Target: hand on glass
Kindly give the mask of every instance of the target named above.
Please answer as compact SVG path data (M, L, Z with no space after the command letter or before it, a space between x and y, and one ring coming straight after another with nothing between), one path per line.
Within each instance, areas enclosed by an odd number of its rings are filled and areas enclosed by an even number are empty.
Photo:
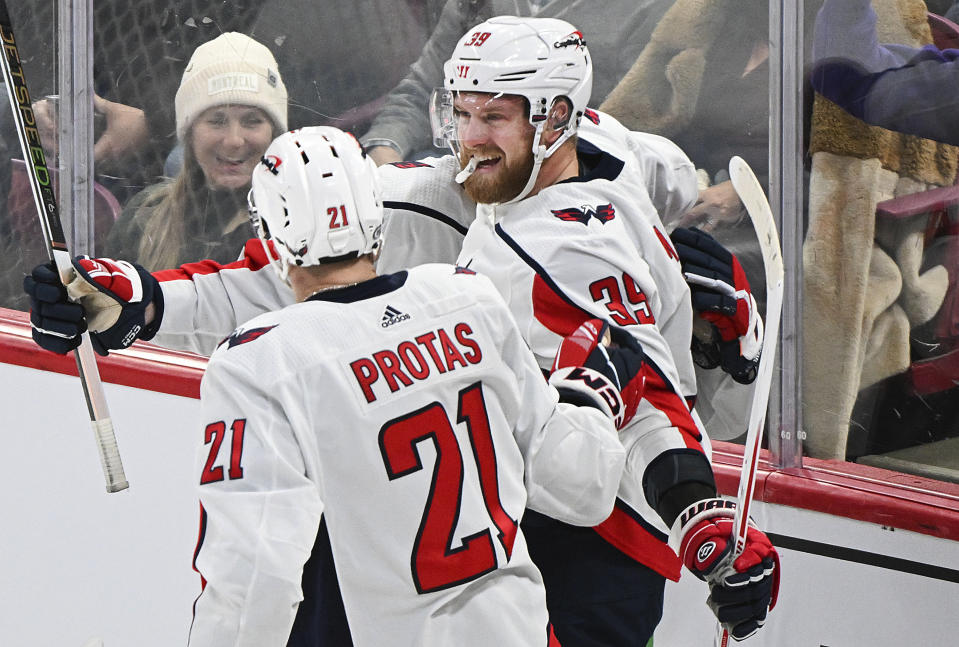
M725 181L700 191L698 202L679 220L679 227L690 227L695 226L707 232L712 231L719 227L732 225L738 223L745 214L745 209L736 193L731 181Z

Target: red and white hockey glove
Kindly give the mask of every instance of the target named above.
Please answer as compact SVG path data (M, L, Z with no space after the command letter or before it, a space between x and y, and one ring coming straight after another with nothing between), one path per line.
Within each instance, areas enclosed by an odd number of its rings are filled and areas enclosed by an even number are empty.
M622 429L633 417L644 392L645 378L643 370L644 356L641 346L630 333L598 319L589 319L562 340L554 360L549 381L560 392L561 400L578 404L589 404L602 410L613 419L617 429Z
M108 350L128 348L136 339L149 340L156 334L162 313L162 294L157 280L140 265L110 259L78 256L73 259L74 276L66 285L67 292L72 300L80 303L84 310L94 346L98 353L106 355ZM147 306L154 303L156 310L149 327L145 322Z
M710 591L707 604L732 637L738 641L751 636L764 624L768 611L775 606L779 590L780 568L778 553L767 536L750 522L743 552L733 560L734 542L732 535L736 503L730 500L716 498L699 501L690 506L677 517L671 529L669 543L689 570L709 585Z
M684 276L690 289L693 308L710 324L716 333L708 336L719 340L703 339L701 335L694 335L692 350L695 362L703 368L713 368L719 365L737 381L746 384L751 383L756 377L763 340L763 323L744 271L737 258L710 235L696 228L678 228L670 235L682 266Z

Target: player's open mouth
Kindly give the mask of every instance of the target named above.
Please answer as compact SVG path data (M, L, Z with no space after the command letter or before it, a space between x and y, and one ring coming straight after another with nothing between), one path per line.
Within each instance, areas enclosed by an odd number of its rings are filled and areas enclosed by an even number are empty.
M454 178L456 182L461 184L475 172L480 171L487 173L497 166L501 159L500 157L496 157L475 155L471 155L467 163L458 174Z
M501 158L499 157L488 157L486 158L473 158L477 160L476 167L476 171L486 170L490 169L494 167L500 162Z

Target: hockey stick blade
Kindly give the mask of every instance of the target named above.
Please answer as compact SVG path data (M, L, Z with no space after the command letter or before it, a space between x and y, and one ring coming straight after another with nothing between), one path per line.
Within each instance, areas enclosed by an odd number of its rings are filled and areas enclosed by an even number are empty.
M755 231L762 255L766 285L765 329L762 352L749 410L748 424L732 534L734 545L733 559L742 553L745 547L749 518L749 512L753 498L760 447L765 421L778 341L783 299L784 273L780 241L774 218L764 191L749 165L740 157L733 157L729 163L729 175L736 193L746 209ZM722 647L728 646L729 633L720 626L718 643Z
M50 173L47 167L44 153L11 22L6 0L0 0L0 38L3 48L0 65L19 140L24 157L34 200L43 233L48 256L55 264L62 280L73 272L71 258L61 224ZM75 353L77 366L96 440L108 492L125 490L128 486L118 450L115 436L89 335L85 332Z

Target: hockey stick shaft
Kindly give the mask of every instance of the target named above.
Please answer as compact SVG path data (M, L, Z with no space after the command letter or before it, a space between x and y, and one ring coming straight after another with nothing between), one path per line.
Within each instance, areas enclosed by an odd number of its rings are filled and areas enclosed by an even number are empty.
M750 407L750 413L737 501L736 520L734 524L735 554L740 554L744 550L748 523L749 510L753 498L760 446L762 438L777 349L783 297L784 272L779 238L774 219L763 189L746 163L740 158L733 158L730 163L730 173L734 187L746 207L754 226L762 253L766 282L766 315L763 346L756 382Z
M18 137L24 157L34 200L43 233L48 256L55 264L62 280L73 272L71 258L61 224L50 173L46 161L8 10L5 0L0 0L0 39L3 49L0 63ZM91 341L85 332L75 353L78 374L82 384L108 492L116 492L128 488Z
M737 156L730 160L729 173L735 190L746 209L754 228L762 254L766 284L765 324L762 353L750 405L747 431L732 534L734 545L733 560L742 553L745 547L749 521L749 513L754 495L757 468L777 349L783 297L784 275L780 241L771 209L761 186L746 162ZM728 647L729 633L720 626L718 645Z

